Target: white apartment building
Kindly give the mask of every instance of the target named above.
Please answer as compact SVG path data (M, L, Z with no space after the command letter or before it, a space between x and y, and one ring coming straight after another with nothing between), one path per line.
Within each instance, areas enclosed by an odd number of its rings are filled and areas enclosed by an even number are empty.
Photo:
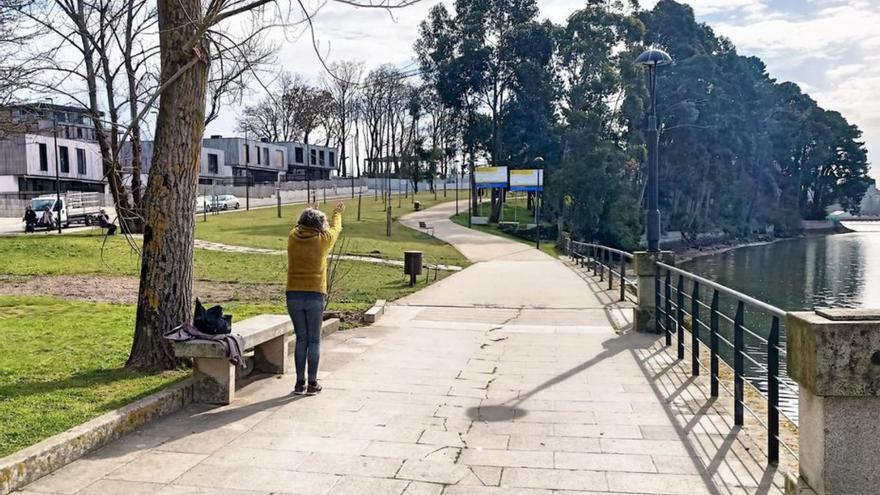
M56 169L62 191L106 192L100 149L94 138L94 130L87 112L79 108L45 104L23 104L0 108L0 117L12 125L12 131L0 138L0 193L18 193L23 196L31 196L37 193L55 191ZM56 146L55 131L58 136Z
M252 184L274 183L278 181L297 181L306 180L307 173L312 180L329 179L337 164L337 149L332 147L318 146L295 142L274 143L237 137L224 137L215 135L203 140L200 168L200 184L212 184L210 183L245 185L248 173ZM152 159L154 142L150 141L142 142L141 169L145 181ZM122 160L124 169L130 171L130 152L124 148ZM306 162L306 156L310 157L310 163Z

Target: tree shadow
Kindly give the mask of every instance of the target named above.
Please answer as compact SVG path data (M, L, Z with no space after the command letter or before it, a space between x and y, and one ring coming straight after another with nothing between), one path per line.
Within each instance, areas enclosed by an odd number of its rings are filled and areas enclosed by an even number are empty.
M637 335L627 332L615 338L607 340L601 343L604 350L590 359L546 381L527 392L500 404L475 406L467 409L467 416L473 420L487 421L491 422L508 421L522 417L528 414L528 410L519 407L527 400L540 392L551 388L572 378L604 360L626 351L636 348L648 348L653 345L653 340L649 341Z

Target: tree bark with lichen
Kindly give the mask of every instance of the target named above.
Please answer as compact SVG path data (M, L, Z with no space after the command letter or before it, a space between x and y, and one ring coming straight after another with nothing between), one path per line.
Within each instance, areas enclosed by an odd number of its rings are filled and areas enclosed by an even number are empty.
M202 14L202 4L197 0L158 0L158 21L163 77L152 164L144 199L144 240L134 342L126 366L139 369L170 369L179 364L162 333L191 319L195 206L205 114L208 59L203 33L197 32Z

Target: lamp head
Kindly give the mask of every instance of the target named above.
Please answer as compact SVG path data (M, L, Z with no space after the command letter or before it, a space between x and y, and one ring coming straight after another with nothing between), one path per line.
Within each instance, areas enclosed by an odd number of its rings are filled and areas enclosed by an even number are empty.
M634 62L634 65L652 67L657 67L671 64L673 61L670 55L663 50L651 48L643 52Z

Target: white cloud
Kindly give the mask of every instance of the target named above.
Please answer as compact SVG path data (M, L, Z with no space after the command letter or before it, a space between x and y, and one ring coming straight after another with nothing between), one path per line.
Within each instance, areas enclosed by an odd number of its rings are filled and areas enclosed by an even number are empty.
M725 14L742 14L750 17L769 12L763 0L691 0L683 2L690 5L698 16L703 16ZM641 1L641 6L648 9L653 8L658 0Z
M848 77L823 90L811 94L821 106L841 112L850 123L857 125L863 132L870 159L880 168L880 160L871 154L872 151L880 156L880 100L875 96L880 88L880 67L876 67ZM880 178L876 167L872 172L873 177Z
M778 79L799 81L803 90L811 94L822 107L841 112L848 120L862 128L869 152L880 154L880 102L875 95L880 87L880 31L876 28L880 23L879 0L858 0L844 1L809 0L818 9L814 15L781 17L777 16L764 20L729 19L715 25L716 32L730 38L736 45L740 53L759 56L765 61L772 76Z

